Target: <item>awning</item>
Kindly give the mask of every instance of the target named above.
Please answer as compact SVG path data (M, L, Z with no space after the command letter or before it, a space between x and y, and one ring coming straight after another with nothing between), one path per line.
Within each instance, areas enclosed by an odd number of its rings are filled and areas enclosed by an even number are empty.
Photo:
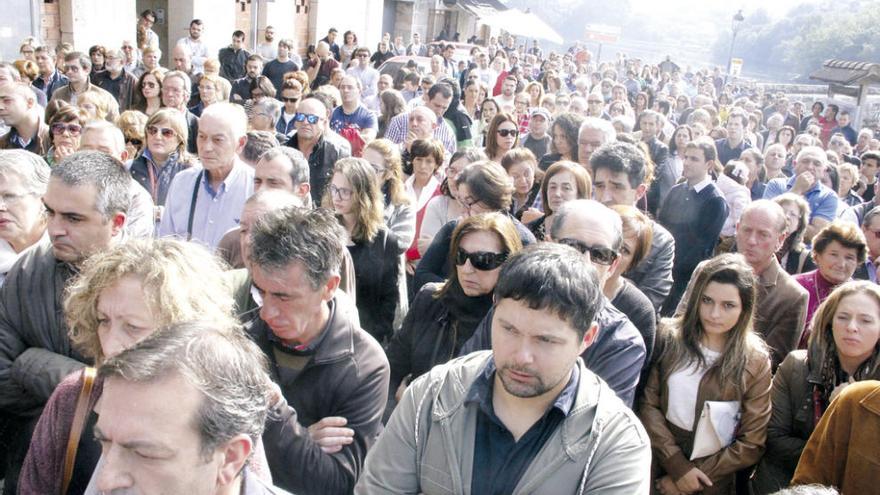
M529 38L545 40L560 45L564 43L563 39L555 30L534 14L520 11L516 9L509 9L480 19L479 22L496 29L500 29L512 34L522 36Z
M811 74L809 78L825 82L846 86L868 84L880 84L880 64L874 63L848 61L835 59L831 59L824 62L821 69Z
M457 6L479 19L485 18L507 10L508 8L498 0L457 0L456 5Z

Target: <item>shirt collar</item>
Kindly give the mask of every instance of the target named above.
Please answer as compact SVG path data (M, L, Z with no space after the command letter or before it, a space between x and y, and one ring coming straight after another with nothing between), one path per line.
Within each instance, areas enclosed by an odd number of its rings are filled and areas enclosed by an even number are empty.
M465 398L465 403L477 403L485 411L494 411L492 404L492 398L496 368L493 356L487 362L484 367L470 387ZM558 409L566 418L570 413L574 405L579 384L580 372L579 366L576 364L572 366L572 371L568 382L564 389L561 391L552 404L552 408Z
M712 181L711 177L707 175L703 180L696 184L691 188L693 188L695 192L699 193L712 182Z

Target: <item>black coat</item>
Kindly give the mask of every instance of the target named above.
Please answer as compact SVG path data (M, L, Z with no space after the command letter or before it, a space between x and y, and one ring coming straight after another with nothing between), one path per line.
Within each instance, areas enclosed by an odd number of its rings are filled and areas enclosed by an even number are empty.
M371 242L358 241L348 247L354 265L357 297L356 303L362 327L381 343L392 334L395 309L399 301L399 290L398 285L399 269L401 265L396 236L388 230L381 229Z

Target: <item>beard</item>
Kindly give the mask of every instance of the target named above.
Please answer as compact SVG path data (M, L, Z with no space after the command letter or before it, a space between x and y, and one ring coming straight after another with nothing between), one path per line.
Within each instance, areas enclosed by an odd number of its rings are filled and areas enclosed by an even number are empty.
M512 395L521 398L530 398L540 396L553 389L559 383L548 384L543 376L527 368L509 365L505 365L499 368L496 372L505 390ZM512 371L529 375L530 379L527 381L521 381L511 378L506 372Z

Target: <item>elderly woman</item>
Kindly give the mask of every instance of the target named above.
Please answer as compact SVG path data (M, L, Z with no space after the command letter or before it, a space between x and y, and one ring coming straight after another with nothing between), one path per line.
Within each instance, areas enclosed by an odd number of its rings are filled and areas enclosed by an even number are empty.
M54 112L48 122L49 130L49 147L45 156L46 162L51 166L77 151L80 146L80 139L82 130L89 118L85 111L73 105L64 104Z
M49 178L50 170L45 161L37 155L23 150L0 150L0 287L5 280L5 276L24 250L38 242L44 235L46 228L46 219L41 198L46 190Z
M189 109L194 114L200 117L204 108L214 103L221 101L227 101L228 95L224 93L224 87L220 81L221 77L217 76L204 74L199 81L198 86L199 103Z
M123 132L125 143L125 148L129 159L133 159L139 156L143 150L146 139L145 130L148 119L145 113L135 110L129 110L121 113L116 122L116 126Z
M566 202L577 199L587 199L591 198L592 184L589 174L584 167L575 162L567 161L560 161L549 167L544 174L541 186L541 202L544 214L538 218L527 223L528 228L538 241L545 240L547 227L551 224L554 212Z
M172 109L161 109L149 118L145 127L146 145L143 153L132 161L130 171L134 179L150 193L156 206L164 206L169 187L172 180L178 172L193 165L196 160L186 152L188 141L188 129L186 121L181 113Z
M804 269L811 270L813 266L809 259L809 249L805 246L804 239L806 228L809 223L810 211L809 205L802 196L792 193L785 193L774 198L773 201L779 204L783 209L786 215L787 230L785 239L777 254L781 266L791 275L802 273Z
M273 98L264 98L254 102L250 110L249 117L249 128L253 131L264 131L270 133L275 136L279 143L283 144L287 142L288 138L285 134L277 131L275 125L280 117L283 109L283 104L279 101Z
M64 304L72 344L83 356L92 360L97 365L147 337L159 328L173 323L199 319L225 326L233 325L232 312L233 301L219 264L208 252L195 244L171 240L137 240L133 239L87 261L79 275L68 289ZM38 422L19 479L19 493L83 493L101 454L101 445L94 440L93 426L97 415L94 408L102 393L102 379L96 379L88 397L88 413L83 425L73 425L74 414L86 375L86 371L77 371L63 380L52 394ZM83 428L72 460L77 468L73 472L68 491L62 491L68 441L74 426Z
M537 159L531 151L525 148L514 148L504 154L500 163L513 181L514 185L514 192L512 197L511 212L517 220L525 222L523 218L525 213L529 212L536 218L542 215L540 199L540 188L544 173L537 168Z
M880 380L880 307L880 289L876 284L865 281L845 283L834 290L816 312L808 350L792 351L781 364L774 378L771 396L773 411L767 434L766 452L758 467L752 488L756 494L769 494L788 486L805 445L830 403L844 387L856 381L867 380Z
M823 227L813 239L812 257L817 269L795 276L795 280L805 288L809 295L805 329L797 349L805 349L811 332L811 323L817 308L836 287L851 280L855 270L866 258L866 241L862 231L857 225L846 221L836 220Z

